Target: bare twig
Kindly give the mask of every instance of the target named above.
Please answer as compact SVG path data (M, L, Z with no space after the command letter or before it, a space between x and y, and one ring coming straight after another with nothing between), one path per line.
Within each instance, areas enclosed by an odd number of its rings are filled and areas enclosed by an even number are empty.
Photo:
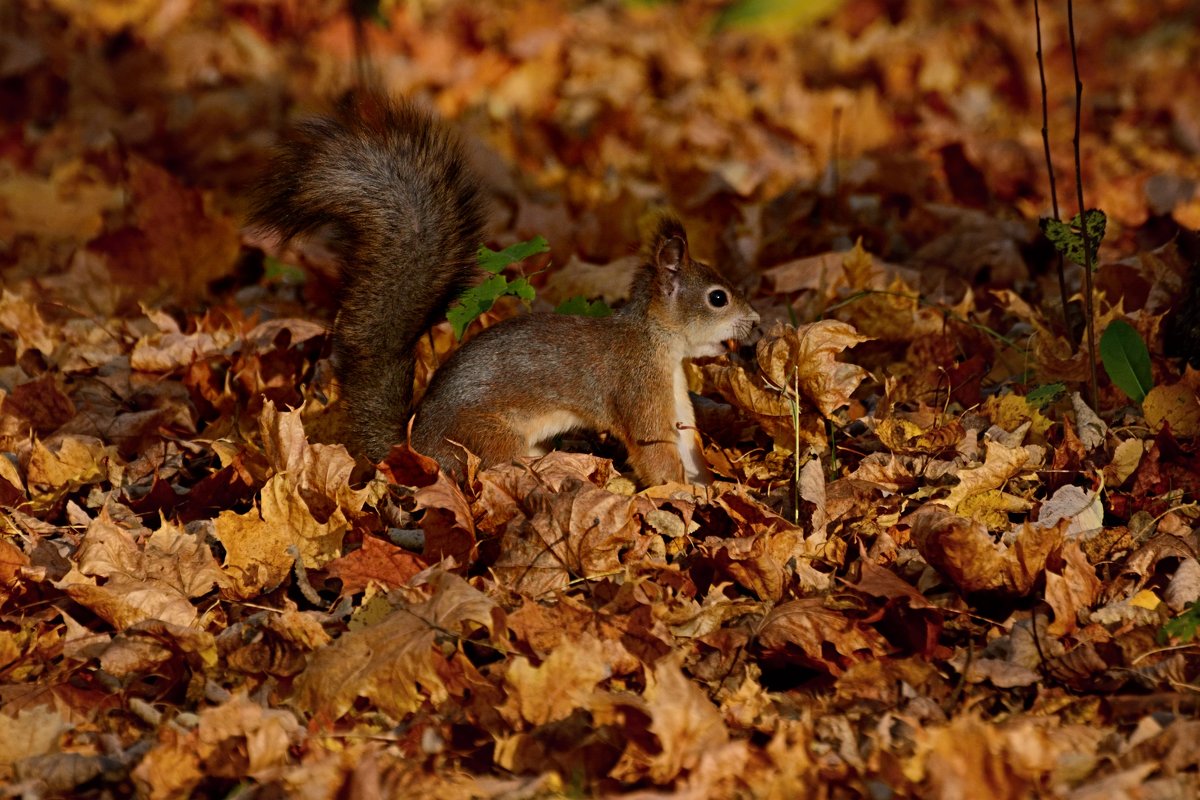
M1034 0L1035 20L1037 48L1036 52L1041 89L1042 123L1041 131L1048 176L1053 215L1056 222L1061 220L1057 196L1056 179L1052 161L1048 125L1048 97L1043 54L1039 0ZM1077 351L1078 344L1072 335L1065 272L1065 260L1062 253L1057 253L1057 270L1063 314L1064 327L1073 348Z
M1091 404L1093 409L1099 410L1098 397L1098 381L1096 359L1093 290L1093 269L1091 244L1086 222L1086 208L1084 201L1081 170L1080 135L1083 85L1079 76L1076 41L1073 20L1073 0L1067 0L1068 20L1068 29L1075 84L1076 103L1075 112L1075 127L1073 140L1077 197L1084 254L1085 302L1086 326L1088 341L1088 357L1090 368Z

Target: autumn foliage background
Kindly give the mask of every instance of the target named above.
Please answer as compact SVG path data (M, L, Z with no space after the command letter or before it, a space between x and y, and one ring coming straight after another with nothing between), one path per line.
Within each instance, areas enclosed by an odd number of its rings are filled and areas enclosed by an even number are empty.
M17 0L0 7L0 776L5 795L572 797L1196 797L1198 786L1197 516L1200 511L1200 190L1200 10L1190 1L1077 3L1084 196L1109 216L1093 293L1097 331L1123 319L1149 347L1154 389L1137 403L1101 375L1097 408L1090 401L1079 266L1066 265L1071 309L1064 322L1055 254L1037 227L1050 210L1032 4L1015 0L787 2L388 2L358 29L340 0ZM289 120L324 108L366 75L435 109L459 127L493 196L492 246L544 235L552 253L526 263L543 307L577 295L620 303L646 219L665 206L685 219L694 250L751 292L763 330L739 352L690 368L713 486L633 487L608 441L584 434L545 458L475 473L460 487L401 446L376 470L341 447L326 328L335 310L336 269L319 240L280 246L241 226L249 188ZM1063 216L1075 214L1075 96L1064 2L1041 4L1051 146ZM444 324L430 333L417 390L455 342ZM501 303L481 325L524 310Z

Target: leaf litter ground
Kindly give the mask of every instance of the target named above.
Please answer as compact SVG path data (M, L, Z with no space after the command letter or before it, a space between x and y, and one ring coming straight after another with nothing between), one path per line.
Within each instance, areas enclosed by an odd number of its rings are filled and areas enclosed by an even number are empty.
M0 439L0 777L9 796L334 796L364 792L445 797L1191 797L1197 792L1198 550L1200 245L1187 231L1200 225L1200 94L1189 67L1200 58L1189 3L1076 9L1086 93L1082 174L1089 203L1109 216L1096 279L1096 330L1126 324L1149 349L1152 387L1138 404L1102 376L1099 409L1086 404L1089 363L1064 326L1051 247L1037 233L1046 198L1031 8L1022 2L897 6L865 0L829 4L825 21L722 29L714 4L422 3L366 30L370 51L391 89L425 99L461 125L494 192L493 245L546 236L552 253L525 269L550 307L578 294L618 304L647 209L668 204L684 216L696 249L753 290L763 330L739 352L689 369L706 455L719 483L634 490L605 440L582 436L542 459L477 472L460 487L401 446L376 470L344 452L327 355L335 282L328 252L310 242L281 253L238 226L247 187L288 113L316 107L345 87L353 39L348 17L331 4L20 2L0 35L5 116L0 132ZM1071 197L1072 93L1063 9L1043 7L1053 151L1063 197ZM448 322L427 337L417 390L456 343ZM481 325L520 311L500 302Z

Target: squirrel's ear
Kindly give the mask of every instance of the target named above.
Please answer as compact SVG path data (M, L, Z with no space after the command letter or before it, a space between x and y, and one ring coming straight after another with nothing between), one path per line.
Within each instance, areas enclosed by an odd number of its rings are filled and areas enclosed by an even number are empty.
M660 270L665 270L676 273L688 258L688 246L686 233L681 224L673 218L667 216L659 224L652 250L654 257L655 267Z

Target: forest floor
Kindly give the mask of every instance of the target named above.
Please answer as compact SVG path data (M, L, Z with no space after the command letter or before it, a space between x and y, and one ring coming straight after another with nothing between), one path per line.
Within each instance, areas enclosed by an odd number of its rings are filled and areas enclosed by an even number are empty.
M1065 2L1041 3L1048 128L1058 197L1049 194L1033 4L1019 0L894 0L609 2L429 0L384 4L360 29L334 0L17 0L0 9L0 734L0 796L826 798L1194 798L1200 790L1200 237L1200 9L1191 1L1079 3L1074 22L1083 92L1079 166L1085 206L1103 211L1106 230L1092 253L1094 348L1085 333L1084 266L1065 261L1065 314L1056 253L1038 219L1077 214L1076 97ZM289 122L327 107L365 75L436 110L461 132L491 195L490 246L544 237L551 249L509 270L530 277L541 309L578 296L620 305L647 220L669 208L688 226L693 251L747 291L763 322L738 351L688 367L711 485L634 486L616 449L600 435L569 436L560 452L450 480L402 444L379 466L354 459L341 444L327 328L336 310L336 267L319 240L280 247L243 224L249 191ZM417 391L457 342L443 322L422 350ZM526 309L502 301L471 332Z

